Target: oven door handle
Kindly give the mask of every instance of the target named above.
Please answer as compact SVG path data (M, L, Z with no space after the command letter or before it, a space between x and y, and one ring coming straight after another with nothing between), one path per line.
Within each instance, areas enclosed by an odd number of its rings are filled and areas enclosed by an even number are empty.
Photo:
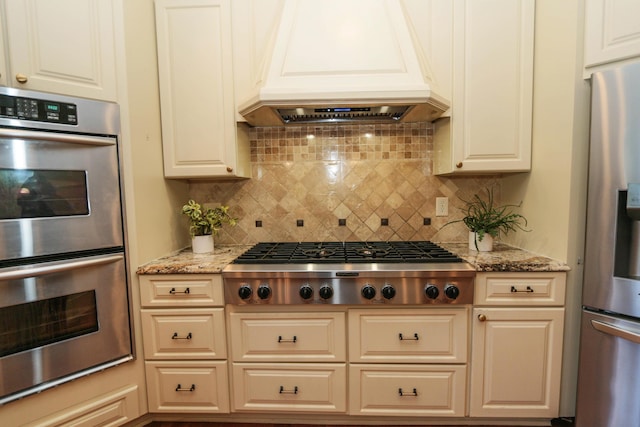
M114 255L87 257L88 258L78 259L68 262L58 262L47 264L38 265L37 267L29 267L7 271L0 271L0 280L13 280L41 276L54 273L105 264L117 262L124 259L124 254L112 254Z
M88 145L104 146L117 144L115 138L86 135L80 135L57 133L38 131L33 131L17 129L0 128L0 138L18 138L30 140L61 142Z

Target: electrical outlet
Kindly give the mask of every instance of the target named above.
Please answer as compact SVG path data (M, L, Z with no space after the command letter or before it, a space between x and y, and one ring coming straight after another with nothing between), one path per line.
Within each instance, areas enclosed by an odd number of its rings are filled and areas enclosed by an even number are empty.
M437 217L448 216L448 198L446 197L437 197L436 200L436 212L435 214Z

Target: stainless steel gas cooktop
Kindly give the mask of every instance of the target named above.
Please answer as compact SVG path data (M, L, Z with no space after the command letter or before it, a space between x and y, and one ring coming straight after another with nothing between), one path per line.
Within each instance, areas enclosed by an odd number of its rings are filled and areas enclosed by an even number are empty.
M460 258L431 242L425 241L394 242L311 242L259 243L241 255L223 270L226 302L233 304L459 304L471 304L473 300L474 269Z

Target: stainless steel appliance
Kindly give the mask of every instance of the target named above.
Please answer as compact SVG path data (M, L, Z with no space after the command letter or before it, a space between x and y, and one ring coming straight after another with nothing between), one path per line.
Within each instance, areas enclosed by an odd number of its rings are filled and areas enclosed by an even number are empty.
M617 69L592 74L592 110L588 200L582 322L577 396L576 423L578 427L603 427L640 426L640 268L640 62Z
M130 329L130 316L120 171L119 136L119 109L116 104L8 88L0 89L0 405L83 375L133 359Z
M259 243L244 253L222 271L225 284L225 301L234 304L372 304L376 305L441 304L472 304L475 270L461 259L433 243L424 241L410 242L313 242L291 243Z

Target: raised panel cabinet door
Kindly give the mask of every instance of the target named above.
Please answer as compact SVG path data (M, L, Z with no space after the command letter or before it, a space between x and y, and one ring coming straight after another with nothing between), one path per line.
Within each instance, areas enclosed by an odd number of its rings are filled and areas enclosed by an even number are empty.
M473 328L471 369L470 416L475 417L528 417L551 418L558 417L562 354L564 308L520 308L477 308L473 310Z
M155 0L158 60L163 142L164 170L165 176L170 178L231 177L239 176L247 171L237 169L238 139L242 137L244 148L244 133L238 131L235 125L230 0Z
M434 170L436 174L455 174L529 171L531 167L531 143L533 100L533 73L535 0L467 0L454 2L453 23L452 97L451 117L435 121L434 145L435 151Z
M6 79L7 84L14 87L112 101L117 99L116 69L113 8L110 0L5 0L7 56L9 60L9 75Z
M590 0L585 3L585 77L589 77L591 73L604 67L598 67L608 64L612 66L614 62L633 60L640 57L640 3L636 0Z

